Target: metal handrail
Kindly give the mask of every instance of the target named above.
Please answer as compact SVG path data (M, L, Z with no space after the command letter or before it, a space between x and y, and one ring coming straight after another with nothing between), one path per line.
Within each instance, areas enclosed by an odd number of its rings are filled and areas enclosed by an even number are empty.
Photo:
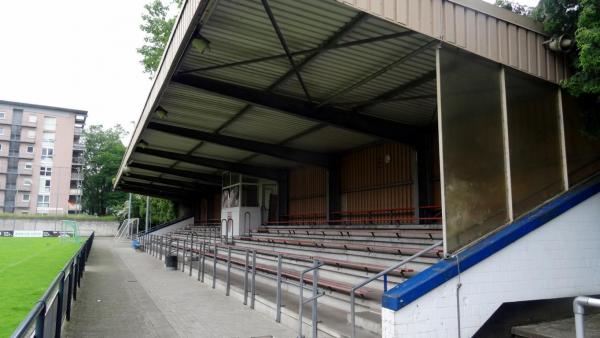
M250 228L251 218L252 216L250 211L246 211L244 214L244 235L248 235L250 232ZM248 218L245 217L248 216ZM245 220L248 219L248 221Z
M325 294L318 294L318 269L325 265L325 264L317 260L315 260L312 267L306 269L301 272L299 282L299 302L298 325L298 338L303 338L302 330L303 310L303 305L308 302L313 302L312 309L312 337L315 338L317 337L317 308L316 299ZM304 275L310 271L314 271L312 283L313 287L313 296L305 301L303 296L304 284Z
M573 299L573 307L575 324L575 328L576 338L584 338L585 336L584 315L586 306L600 308L600 299L582 296L579 296Z
M10 338L18 338L27 336L33 325L35 325L35 337L43 337L48 307L52 307L54 299L56 300L55 336L59 336L62 328L63 314L63 307L64 307L67 321L70 321L71 307L71 300L76 299L77 287L80 286L80 280L85 269L85 264L91 250L94 237L94 231L77 252L70 259L61 270L52 282L40 299L34 306L13 332ZM68 296L64 305L64 292L67 292ZM57 294L54 298L51 297Z
M402 266L418 258L428 252L438 247L443 245L443 241L441 240L426 248L420 251L396 264L389 267L370 278L353 286L350 293L351 297L351 318L352 334L352 338L356 338L355 311L355 292L360 288L372 282L382 276L384 276L384 290L387 291L387 274L392 271L397 269Z

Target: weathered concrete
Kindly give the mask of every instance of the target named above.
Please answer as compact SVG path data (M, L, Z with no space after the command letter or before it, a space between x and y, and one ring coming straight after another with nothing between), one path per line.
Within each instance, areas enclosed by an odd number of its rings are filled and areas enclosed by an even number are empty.
M72 321L65 326L65 337L264 337L295 337L294 331L282 325L276 323L265 315L241 305L238 301L213 290L205 284L199 283L193 278L187 278L176 271L166 271L162 263L148 255L135 252L124 244L117 244L108 238L98 238L94 243L91 255L86 266L86 270L78 300L74 305Z
M48 230L57 231L62 229L62 220L38 219L0 219L0 230ZM89 235L93 230L96 237L115 236L119 224L117 221L77 221L81 235Z
M575 337L574 317L566 319L542 323L515 327L512 329L512 333L517 337L538 338L562 338ZM585 337L592 338L596 338L600 337L600 314L594 314L592 315L586 315L584 320L585 328Z

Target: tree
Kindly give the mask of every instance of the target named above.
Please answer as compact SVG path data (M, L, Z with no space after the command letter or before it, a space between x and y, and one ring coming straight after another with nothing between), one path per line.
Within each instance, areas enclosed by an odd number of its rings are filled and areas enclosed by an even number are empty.
M586 131L590 135L600 138L600 1L596 0L541 0L538 6L534 9L519 5L509 0L497 0L496 5L510 10L519 14L526 15L543 22L545 31L555 37L562 36L574 40L576 46L566 55L572 73L570 77L562 82L561 86L571 95L579 98L584 104L584 115Z
M143 23L139 28L147 34L144 38L145 44L136 51L144 57L141 62L144 66L144 72L153 77L160 64L162 56L175 22L175 16L170 14L172 6L180 7L183 0L173 0L169 1L159 0L154 0L144 6L145 12L142 16Z
M84 156L85 160L83 170L83 186L82 206L85 212L89 214L99 215L114 214L126 198L126 193L112 190L113 181L118 171L120 164L125 152L125 148L120 139L127 134L123 128L119 125L105 130L102 125L91 125L84 133L85 151Z

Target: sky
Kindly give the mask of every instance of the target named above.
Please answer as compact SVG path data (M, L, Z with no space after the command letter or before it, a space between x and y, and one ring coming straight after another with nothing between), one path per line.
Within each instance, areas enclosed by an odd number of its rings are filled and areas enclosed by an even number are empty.
M144 4L151 0L104 0L100 1L86 0L0 0L0 100L5 100L88 110L87 124L101 124L108 128L120 123L127 131L132 131L141 113L152 82L139 62L141 58L135 50L143 44L144 33L139 29ZM518 0L522 4L533 6L540 0Z

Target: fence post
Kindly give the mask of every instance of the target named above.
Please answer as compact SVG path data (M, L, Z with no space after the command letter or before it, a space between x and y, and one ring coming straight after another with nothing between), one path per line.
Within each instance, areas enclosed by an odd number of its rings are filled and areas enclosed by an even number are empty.
M70 322L71 312L71 308L73 293L73 281L74 263L72 260L70 266L69 270L67 290L68 294L66 308L66 320Z
M62 315L64 295L64 285L65 275L64 270L60 272L60 278L58 291L57 296L57 307L56 314L55 337L57 338L61 338L62 320L63 316Z
M39 302L42 303L42 308L36 320L35 334L35 338L43 338L44 336L44 331L46 312L46 305L45 301L40 300Z
M74 267L72 278L72 290L73 300L77 301L77 286L78 264L76 256L73 260L73 269Z

